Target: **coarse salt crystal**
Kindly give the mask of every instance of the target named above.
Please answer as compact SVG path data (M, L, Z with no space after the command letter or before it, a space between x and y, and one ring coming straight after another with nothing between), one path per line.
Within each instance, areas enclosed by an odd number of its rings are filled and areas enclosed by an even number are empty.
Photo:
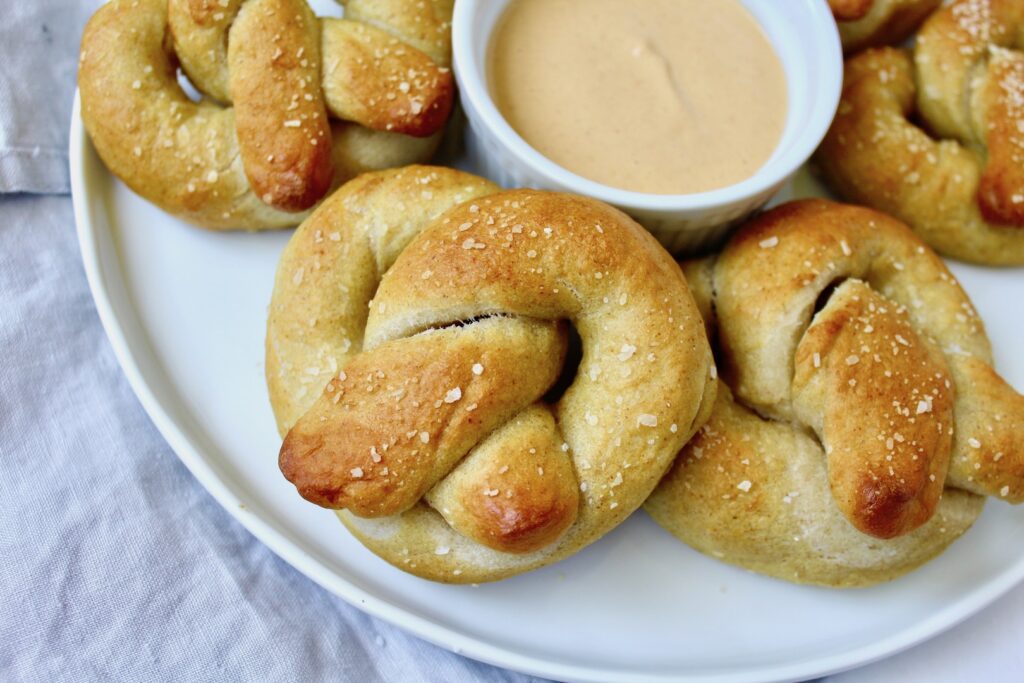
M649 427L656 427L658 423L658 419L656 415L643 413L639 415L637 421L639 425Z

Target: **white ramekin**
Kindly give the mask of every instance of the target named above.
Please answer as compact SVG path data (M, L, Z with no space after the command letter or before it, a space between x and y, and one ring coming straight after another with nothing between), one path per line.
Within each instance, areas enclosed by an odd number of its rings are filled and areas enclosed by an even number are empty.
M571 192L594 197L625 210L651 231L674 254L694 253L717 243L732 226L765 204L809 157L826 132L836 111L842 83L842 53L836 25L824 0L740 0L762 26L782 62L788 85L788 116L782 138L771 158L750 178L728 187L700 193L673 195L652 194L616 189L587 179L562 168L529 146L502 117L492 100L486 80L486 55L492 29L510 0L456 0L453 21L454 69L468 121L466 136L467 152L475 170L506 187L531 187Z

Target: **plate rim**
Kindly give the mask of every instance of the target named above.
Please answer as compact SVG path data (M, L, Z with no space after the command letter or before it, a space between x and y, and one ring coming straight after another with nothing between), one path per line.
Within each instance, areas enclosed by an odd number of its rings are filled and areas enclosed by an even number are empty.
M93 198L88 196L85 160L88 151L95 152L82 124L80 94L76 87L69 131L69 167L75 228L85 274L100 321L120 367L137 399L173 452L217 503L248 531L276 555L318 585L354 607L448 651L506 669L557 680L618 683L664 683L668 681L716 681L720 683L746 683L803 680L841 672L887 658L941 634L992 604L1024 580L1024 560L959 600L938 610L931 616L879 640L838 652L778 665L715 671L660 671L595 668L522 653L414 613L345 580L262 517L246 508L232 486L222 480L188 432L189 428L178 425L149 385L106 287L106 273L99 254L99 234L90 214Z

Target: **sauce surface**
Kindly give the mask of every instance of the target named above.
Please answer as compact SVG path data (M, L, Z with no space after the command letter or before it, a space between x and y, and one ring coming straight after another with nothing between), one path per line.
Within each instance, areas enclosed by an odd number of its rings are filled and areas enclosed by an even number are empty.
M504 118L532 147L559 165L579 175L615 188L662 194L692 193L728 186L753 175L771 155L781 137L787 114L786 83L782 65L758 23L737 0L513 0L499 21L489 44L487 68L491 94Z

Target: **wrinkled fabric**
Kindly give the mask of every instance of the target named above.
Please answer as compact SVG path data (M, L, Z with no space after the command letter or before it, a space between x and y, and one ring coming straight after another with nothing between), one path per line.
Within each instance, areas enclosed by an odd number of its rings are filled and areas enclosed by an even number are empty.
M67 130L71 114L79 44L84 23L99 4L99 0L34 0L27 2L0 0L0 192L64 193L69 191L69 176L67 166Z
M93 307L78 252L68 197L11 195L0 198L0 536L0 681L186 680L191 681L299 680L398 681L530 681L535 679L489 667L435 647L358 611L302 576L268 550L220 508L179 461L149 421L121 373Z
M118 367L93 306L78 253L68 188L67 131L80 29L96 1L46 0L24 3L0 0L0 681L247 681L251 680L440 681L505 681L519 683L540 680L481 664L443 650L366 615L317 586L275 556L221 509L181 464L145 415ZM839 677L835 680L1024 680L1024 589L1019 588L969 622L912 651Z

